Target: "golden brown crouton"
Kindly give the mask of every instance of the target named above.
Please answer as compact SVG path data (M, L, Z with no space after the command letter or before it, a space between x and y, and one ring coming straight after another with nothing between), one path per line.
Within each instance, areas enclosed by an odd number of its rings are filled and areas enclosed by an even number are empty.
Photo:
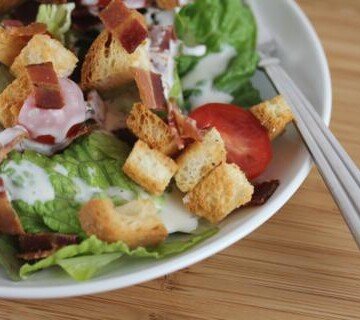
M6 87L4 91L0 95L0 121L2 125L6 128L15 126L17 123L19 113L26 98L31 94L32 88L30 83L26 75L23 75L15 80Z
M6 31L4 28L0 27L0 62L9 67L11 66L14 61L15 58L19 55L21 51L26 45L28 41L27 39L13 35Z
M141 103L136 103L133 107L128 117L126 122L128 127L137 137L145 142L152 148L158 150L166 155L171 155L177 151L178 149L174 138L169 127L163 120Z
M212 223L218 223L234 210L250 201L254 190L254 187L250 184L245 175L235 164L231 164L223 163L212 171L209 175L199 182L197 186L185 196L184 201L186 207L195 214L206 219Z
M138 140L126 161L123 167L124 172L133 180L152 194L161 195L164 191L177 169L176 163L170 158L158 151L149 147L145 142Z
M39 34L32 37L32 38L28 43L21 51L14 61L11 67L11 72L17 77L24 73L26 65L34 64L38 64L46 62L52 62L59 77L67 77L72 74L78 61L77 57L69 50L64 47L61 42L58 41L45 34Z
M140 68L149 71L151 66L147 50L147 45L145 44L140 45L132 54L127 53L118 40L113 37L111 33L106 30L103 30L93 43L86 56L82 67L81 84L83 90L95 89L99 91L104 91L132 82L134 79L132 72L133 68Z
M25 0L1 0L0 3L0 14L6 13L7 12L14 8L23 2Z
M157 208L151 200L134 200L122 206L116 207L110 199L93 199L86 203L82 208L79 214L79 219L82 227L88 236L94 235L101 240L112 243L113 242L122 241L132 248L140 246L151 246L161 243L167 236L167 231L160 218L157 212Z
M208 174L212 170L221 163L226 161L226 152L225 145L218 131L214 128L211 128L205 135L202 141L195 142L188 146L182 154L178 158L176 161L179 168L175 176L175 180L178 187L182 192L187 192L194 188L200 180Z
M290 108L282 96L277 96L271 100L267 101L255 106L251 107L250 110L266 129L268 130L270 139L273 140L278 136L284 131L287 124L293 120L293 115Z

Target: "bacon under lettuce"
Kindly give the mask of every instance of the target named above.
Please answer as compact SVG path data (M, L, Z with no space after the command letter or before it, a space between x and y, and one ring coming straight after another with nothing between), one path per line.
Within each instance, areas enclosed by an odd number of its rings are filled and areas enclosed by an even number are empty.
M150 109L157 110L166 110L166 100L164 94L164 89L162 84L161 75L153 72L138 68L134 68L133 71L134 78L137 85L139 91L140 97L144 105Z
M64 100L62 95L58 77L51 62L48 62L40 64L32 65L28 65L26 68L29 78L34 90L36 106L42 109L61 109L64 105Z
M52 233L40 233L38 234L23 234L19 236L18 241L20 252L17 257L27 260L35 260L49 256L62 247L78 243L80 241L76 235L72 235Z
M18 235L24 233L20 220L16 212L13 208L10 200L6 191L4 181L0 176L0 233L10 235Z
M99 16L106 28L108 30L118 39L126 51L131 54L136 50L139 45L145 41L148 36L148 32L146 24L144 19L142 15L137 11L132 9L128 9L124 3L120 0L112 0L109 4L105 9L100 12Z

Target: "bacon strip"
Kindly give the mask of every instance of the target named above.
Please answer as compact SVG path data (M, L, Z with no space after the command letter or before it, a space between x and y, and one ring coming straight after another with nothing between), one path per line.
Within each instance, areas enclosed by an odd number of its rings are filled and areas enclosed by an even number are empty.
M17 256L25 260L35 260L46 257L52 254L59 249L65 246L73 244L77 244L79 241L78 237L75 235L60 234L50 233L41 233L37 234L23 234L19 236L18 241L20 251L21 253Z
M272 180L268 181L257 184L254 185L254 192L251 201L245 206L260 206L266 203L268 200L274 193L277 189L280 183L279 180Z
M18 235L24 233L20 220L16 212L13 208L7 194L5 187L4 182L2 178L0 178L0 233L11 235Z
M2 21L1 24L4 28L15 27L20 27L24 26L22 22L18 20L17 20L6 19Z
M148 32L146 24L142 15L137 11L132 9L128 9L124 3L120 0L112 0L109 4L99 15L106 28L118 39L124 48L129 54L133 53L136 49L148 36Z
M170 41L176 39L176 36L174 31L174 27L171 25L166 26L160 25L155 25L150 28L149 32L149 36L151 41L151 48L154 50L161 52L165 51L170 49Z
M61 89L57 75L51 62L41 63L43 64L32 65L28 65L26 68L35 93L35 99L37 107L43 109L61 109L64 105L64 101L63 97L61 93Z
M177 104L174 99L170 99L169 103L167 104L168 108L168 123L173 133L175 139L177 143L179 149L183 149L185 146L185 140L189 139L193 141L202 141L202 134L201 130L197 126L196 121L182 114Z
M144 105L150 109L159 110L166 110L166 100L164 94L164 89L162 84L161 75L152 72L137 68L133 69L134 78L140 93L140 97Z
M46 33L48 27L44 24L35 22L30 24L26 26L20 25L5 25L10 35L21 37L31 38L33 36L37 34L41 34Z

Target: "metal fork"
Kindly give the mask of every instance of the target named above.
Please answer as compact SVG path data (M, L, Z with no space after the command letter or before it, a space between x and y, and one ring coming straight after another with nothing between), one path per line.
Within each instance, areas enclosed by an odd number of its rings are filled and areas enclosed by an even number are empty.
M274 52L276 48L275 40L271 39L266 42L261 44L258 48L261 59L260 65L265 71L277 89L284 97L291 107L295 118L295 124L300 134L320 172L327 186L338 206L357 244L360 248L360 171L336 138L326 126L312 105L282 67L279 59L274 56Z

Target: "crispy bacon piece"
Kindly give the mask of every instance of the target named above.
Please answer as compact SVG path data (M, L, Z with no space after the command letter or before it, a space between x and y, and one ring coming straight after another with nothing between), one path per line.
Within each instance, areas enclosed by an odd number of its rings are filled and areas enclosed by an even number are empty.
M175 139L177 143L179 149L184 149L186 140L197 141L202 141L202 131L198 128L195 120L190 118L183 114L181 112L177 104L174 99L170 99L169 103L167 104L168 108L168 123L173 133Z
M18 243L20 251L19 258L26 260L34 260L47 257L59 249L65 246L73 244L77 244L79 241L78 237L75 235L60 234L50 233L40 233L38 234L24 234L20 235L18 239Z
M148 36L148 32L146 24L142 15L137 11L132 9L128 9L124 3L120 0L112 0L109 4L99 15L106 28L118 39L124 48L129 54L133 53L136 49Z
M277 189L280 183L279 180L271 180L269 181L268 181L257 184L254 185L254 192L251 201L246 205L249 206L260 206L266 203L268 200L274 193Z
M36 107L44 109L61 109L64 105L64 100L62 95L58 77L57 76L52 63L50 62L34 65L28 65L26 68L35 93Z
M164 94L164 89L162 84L161 75L152 72L137 68L134 68L133 72L135 81L139 90L140 97L144 105L150 109L159 110L166 110L166 100Z
M4 182L2 178L0 178L0 233L11 235L18 235L24 233L20 220L16 212L13 208L7 194L5 187Z
M22 22L18 20L6 19L2 21L1 24L4 28L15 27L20 27L24 26Z
M165 51L170 49L170 41L176 39L176 36L174 31L174 27L171 25L166 26L162 25L155 25L150 28L149 32L149 36L151 41L151 48L154 50L161 52Z
M46 33L48 27L44 24L35 22L30 24L26 26L20 25L14 26L16 25L10 25L6 26L6 28L11 35L21 37L30 38L35 35L37 34L41 34Z

